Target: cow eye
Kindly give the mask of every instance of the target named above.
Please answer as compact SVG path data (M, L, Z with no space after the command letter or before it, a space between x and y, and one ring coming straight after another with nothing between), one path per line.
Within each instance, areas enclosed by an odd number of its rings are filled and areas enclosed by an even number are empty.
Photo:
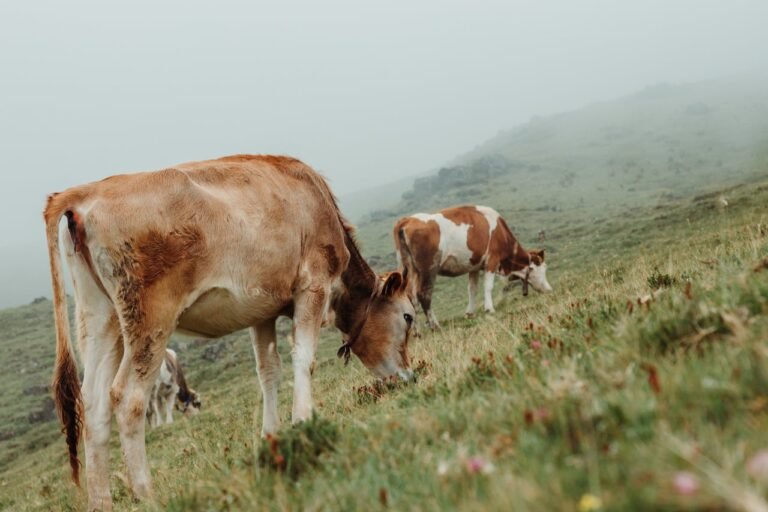
M412 315L405 313L403 316L408 326L412 325L413 319Z

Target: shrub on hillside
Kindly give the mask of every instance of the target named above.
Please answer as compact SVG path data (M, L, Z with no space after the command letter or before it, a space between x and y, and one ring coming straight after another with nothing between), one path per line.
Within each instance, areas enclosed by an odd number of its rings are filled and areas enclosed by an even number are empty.
M665 273L661 273L657 267L655 267L651 275L647 279L648 286L653 290L671 287L677 283L677 278Z
M280 432L280 436L273 436L269 435L261 441L257 454L257 459L259 466L281 473L296 481L303 472L318 466L323 453L333 451L339 435L337 425L314 414L312 419Z

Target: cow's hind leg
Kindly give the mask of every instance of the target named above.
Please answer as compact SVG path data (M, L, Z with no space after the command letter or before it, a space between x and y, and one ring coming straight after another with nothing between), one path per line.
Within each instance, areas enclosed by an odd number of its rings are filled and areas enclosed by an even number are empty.
M128 302L120 311L120 321L124 339L124 354L111 389L111 397L117 420L121 443L131 488L135 497L141 499L149 497L151 493L151 479L146 455L144 418L150 391L162 364L168 339L176 323L178 303L170 296L164 301L159 300L152 302L146 296L131 309Z
M257 371L262 391L263 408L262 427L261 432L263 436L277 432L280 423L278 412L278 394L281 371L281 360L277 348L277 343L275 327L275 320L269 320L250 328L251 336L257 367Z
M68 263L72 276L76 301L77 337L84 368L82 387L84 441L89 510L107 511L112 509L109 481L109 442L112 414L109 390L122 355L122 342L116 312L111 301L99 287L85 261L75 253L69 236L62 236Z
M313 405L311 391L311 370L313 366L320 328L324 313L326 309L330 291L327 286L313 286L299 293L294 302L293 331L294 345L292 349L292 358L294 373L294 390L292 416L292 423L296 423L310 419L312 415Z
M475 299L477 294L479 275L479 271L475 271L468 274L469 281L468 286L468 303L466 311L464 316L471 317L474 315L475 307Z
M434 330L440 327L436 317L431 308L431 302L434 283L436 276L436 272L432 272L428 274L422 273L419 277L419 289L417 293L418 299L427 318L430 328Z

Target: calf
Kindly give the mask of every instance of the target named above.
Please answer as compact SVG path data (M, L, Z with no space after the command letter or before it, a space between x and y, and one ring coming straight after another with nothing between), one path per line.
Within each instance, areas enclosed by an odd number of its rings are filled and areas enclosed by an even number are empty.
M186 380L176 354L172 349L166 349L166 354L155 382L150 393L147 411L147 417L151 426L156 427L163 424L169 424L173 422L173 412L177 398L180 403L184 414L196 414L201 409L201 401L197 392L187 386Z
M483 206L458 206L444 209L434 214L419 213L399 219L395 224L393 233L397 256L402 266L412 275L410 292L412 299L418 298L432 328L438 328L439 324L431 307L431 299L434 283L438 275L453 277L469 274L467 315L473 315L475 308L475 298L480 273L484 271L484 304L486 312L494 312L492 292L495 273L523 280L523 294L527 295L529 282L539 293L553 291L546 277L546 264L544 260L544 250L525 251L499 214L491 208Z

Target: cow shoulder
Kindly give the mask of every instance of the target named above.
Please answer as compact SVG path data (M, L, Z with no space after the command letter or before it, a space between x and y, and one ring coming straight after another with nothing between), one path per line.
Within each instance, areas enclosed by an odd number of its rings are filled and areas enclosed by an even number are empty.
M495 215L495 227L491 230L488 253L487 270L492 271L497 271L502 261L507 260L514 255L517 249L517 240L512 236L511 231L503 218L496 212L491 210Z
M467 248L471 253L469 261L471 265L477 265L482 261L488 249L490 236L490 226L488 218L478 207L472 206L462 206L445 209L440 212L443 216L457 226L462 227L466 226L466 238L465 243Z

